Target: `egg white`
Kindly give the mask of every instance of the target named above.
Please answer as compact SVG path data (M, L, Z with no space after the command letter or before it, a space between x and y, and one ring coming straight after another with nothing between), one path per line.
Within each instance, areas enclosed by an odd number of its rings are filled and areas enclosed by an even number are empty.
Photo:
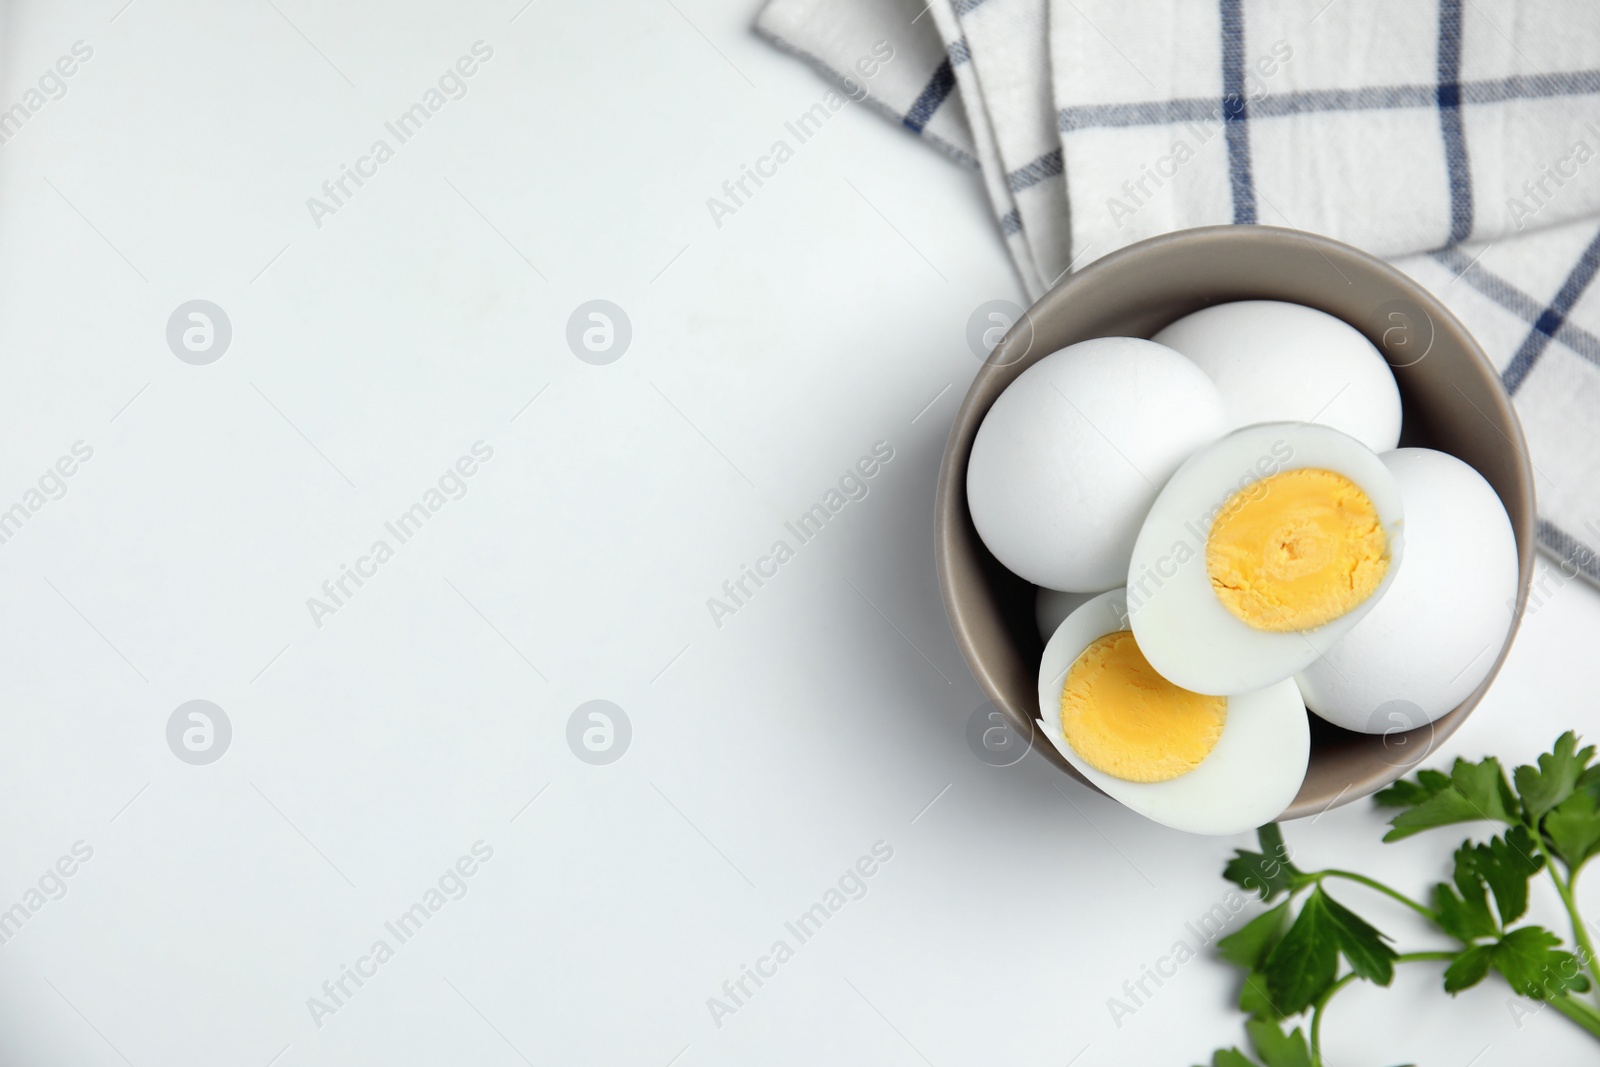
M1248 831L1275 819L1291 804L1302 785L1308 764L1310 739L1307 713L1295 682L1288 678L1259 690L1227 697L1227 713L1219 743L1194 770L1166 782L1134 783L1107 774L1089 765L1065 739L1060 718L1060 699L1067 672L1084 650L1098 638L1127 628L1127 592L1118 589L1097 596L1074 611L1051 636L1043 654L1039 674L1040 728L1071 765L1103 792L1145 817L1174 829L1204 835L1226 835Z
M1377 453L1394 448L1401 437L1402 407L1395 376L1381 353L1362 333L1343 320L1311 307L1278 301L1249 300L1211 306L1181 318L1155 335L1153 341L1170 346L1191 359L1218 384L1234 428L1269 421L1309 421L1332 427L1352 436Z
M966 474L967 506L980 539L1002 565L1031 583L1053 589L1095 593L1121 585L1140 524L1163 483L1195 449L1218 439L1228 427L1218 387L1192 362L1169 348L1138 338L1101 337L1068 346L1027 367L995 400L974 437Z
M1223 695L1251 692L1289 678L1327 652L1379 602L1401 568L1403 545L1403 504L1395 479L1375 453L1341 431L1310 423L1263 423L1238 430L1196 453L1177 470L1153 503L1135 542L1127 585L1131 629L1150 664L1172 683L1199 693ZM1331 470L1349 479L1370 498L1388 539L1388 567L1378 587L1365 601L1341 617L1314 629L1279 633L1255 629L1229 611L1212 588L1205 564L1206 545L1216 513L1233 493L1272 474L1307 468Z

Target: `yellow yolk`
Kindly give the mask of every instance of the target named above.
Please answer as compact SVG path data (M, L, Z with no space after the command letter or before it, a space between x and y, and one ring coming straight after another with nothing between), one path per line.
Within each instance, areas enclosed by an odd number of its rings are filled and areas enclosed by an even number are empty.
M1171 684L1150 666L1129 630L1105 635L1089 645L1068 670L1061 698L1061 721L1065 740L1092 767L1116 778L1143 783L1167 781L1193 770L1213 749L1221 736L1227 713L1226 697L1199 695Z
M1227 610L1254 629L1275 632L1310 630L1343 616L1366 600L1379 586L1388 567L1387 538L1372 502L1354 482L1332 471L1307 468L1275 474L1232 495L1215 519L1206 547L1206 568L1213 588Z

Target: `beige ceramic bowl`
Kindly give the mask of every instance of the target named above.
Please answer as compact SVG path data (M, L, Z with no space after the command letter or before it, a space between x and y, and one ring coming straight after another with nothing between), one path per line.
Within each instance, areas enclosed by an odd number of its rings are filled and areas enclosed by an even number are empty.
M955 636L983 690L1023 737L1037 737L1033 723L1038 714L1036 675L1042 647L1034 619L1034 587L1003 569L982 544L969 517L965 489L967 464L976 430L995 399L1029 364L1077 341L1115 335L1147 338L1177 319L1207 305L1246 299L1272 299L1304 304L1334 315L1358 328L1386 355L1398 381L1404 412L1402 445L1431 447L1453 454L1475 467L1497 491L1510 517L1519 550L1519 589L1512 629L1487 679L1459 706L1430 725L1402 733L1375 735L1346 732L1313 717L1312 751L1305 784L1283 818L1302 817L1367 795L1400 777L1454 732L1478 702L1503 662L1527 598L1535 548L1534 489L1522 429L1497 374L1472 336L1430 292L1385 263L1343 243L1293 230L1254 226L1220 226L1176 232L1131 246L1091 264L1049 292L1011 329L976 376L956 417L941 465L936 506L936 554L942 596ZM1064 771L1078 777L1052 745L1040 738L1034 747Z

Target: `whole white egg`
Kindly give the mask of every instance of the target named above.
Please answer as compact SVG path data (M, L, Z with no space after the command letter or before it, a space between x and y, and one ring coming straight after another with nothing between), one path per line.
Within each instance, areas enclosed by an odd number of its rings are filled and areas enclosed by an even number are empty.
M1263 422L1297 421L1318 423L1343 431L1377 453L1393 449L1399 441L1402 419L1400 395L1391 369L1377 348L1361 333L1343 320L1309 307L1278 301L1250 300L1211 306L1177 320L1152 338L1188 356L1218 384L1230 419L1230 429Z
M1498 658L1511 625L1519 576L1517 544L1502 500L1475 469L1453 456L1429 449L1405 447L1379 457L1398 483L1404 506L1407 556L1382 600L1320 659L1297 675L1308 707L1341 728L1379 734L1418 727L1453 709L1482 682Z
M1165 346L1141 339L1113 337L1085 341L1053 353L1026 369L996 400L976 433L967 472L968 506L978 534L1002 565L1034 584L1057 590L1097 593L1124 583L1134 542L1146 512L1169 477L1191 453L1221 436L1227 427L1222 399L1216 385L1192 362Z

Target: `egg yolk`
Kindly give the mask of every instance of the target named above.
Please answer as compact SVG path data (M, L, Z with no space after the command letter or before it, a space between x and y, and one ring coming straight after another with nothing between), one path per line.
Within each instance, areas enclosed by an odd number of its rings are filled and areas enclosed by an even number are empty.
M1143 783L1165 782L1193 770L1215 747L1223 731L1227 710L1226 697L1201 695L1175 686L1152 669L1129 630L1104 635L1088 646L1068 670L1061 698L1061 719L1064 736L1075 752L1095 769L1119 779Z
M1306 468L1275 474L1233 494L1218 513L1206 545L1206 568L1212 587L1227 610L1254 629L1275 632L1311 630L1344 615L1365 601L1380 585L1388 566L1386 535L1372 502L1354 482L1330 470Z

